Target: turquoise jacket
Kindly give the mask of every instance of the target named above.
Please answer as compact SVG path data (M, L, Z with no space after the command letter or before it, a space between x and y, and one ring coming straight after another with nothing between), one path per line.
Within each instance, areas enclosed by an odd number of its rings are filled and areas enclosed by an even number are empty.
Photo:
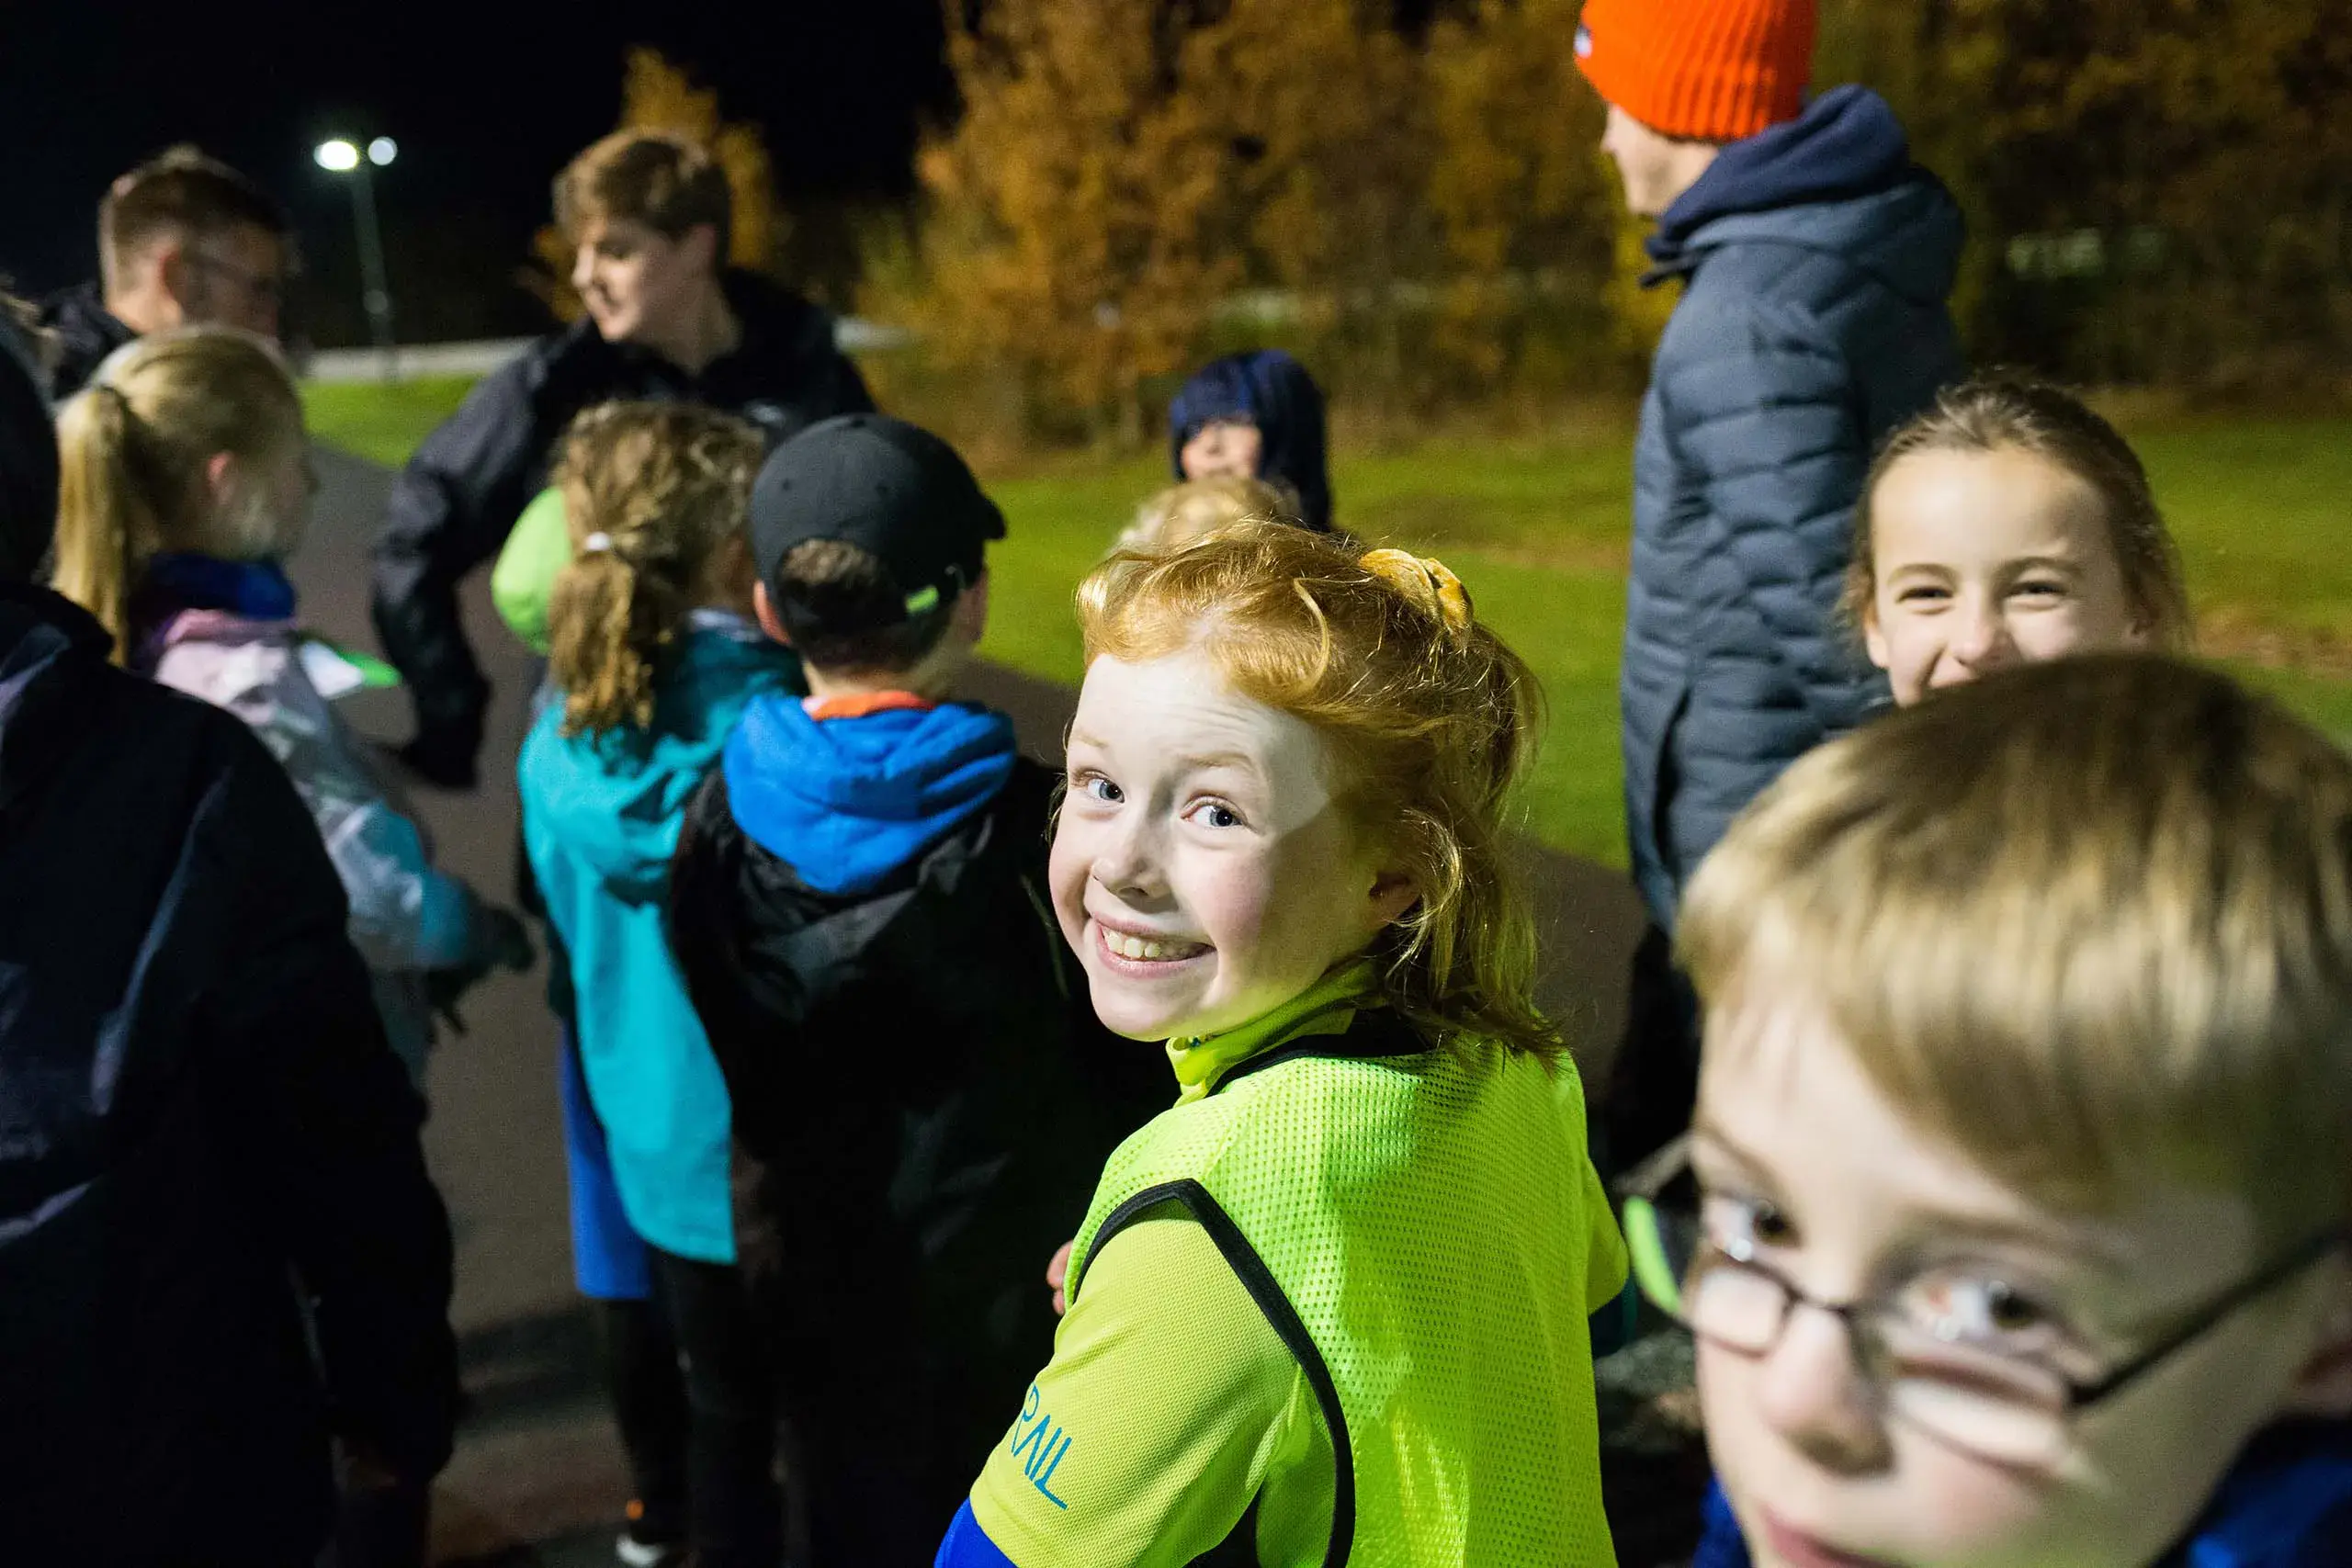
M669 868L688 799L718 760L745 705L755 696L797 689L800 675L792 655L736 617L698 611L692 629L659 685L651 727L565 738L560 701L542 713L523 747L519 770L526 844L550 920L568 951L577 1007L577 1037L590 1097L605 1130L616 1182L629 1222L646 1242L678 1256L718 1264L735 1259L728 1177L730 1116L724 1082L670 953L664 928Z

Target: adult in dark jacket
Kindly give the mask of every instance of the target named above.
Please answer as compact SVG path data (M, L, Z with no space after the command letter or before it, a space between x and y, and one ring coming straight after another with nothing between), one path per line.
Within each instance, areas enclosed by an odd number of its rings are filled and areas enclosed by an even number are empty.
M724 270L731 209L724 174L704 150L666 135L623 131L596 143L567 167L556 181L557 220L577 250L573 281L588 314L483 381L414 454L394 488L375 548L374 616L381 645L414 695L418 733L403 755L423 776L450 786L471 787L489 690L463 630L456 599L458 582L498 551L526 503L543 488L552 446L581 410L614 400L695 401L746 415L778 437L831 414L871 410L871 398L854 366L837 350L831 314L749 272Z
M1609 1108L1612 1159L1630 1159L1677 1133L1690 1108L1695 1054L1690 999L1668 960L1680 887L1737 813L1795 759L1885 701L1885 685L1837 616L1855 504L1875 446L1965 368L1946 302L1955 279L1963 226L1956 205L1936 177L1913 163L1902 127L1877 94L1849 85L1803 102L1815 29L1813 0L1591 0L1577 39L1578 62L1611 107L1606 141L1635 213L1657 218L1648 284L1684 287L1656 356L1635 454L1635 516L1621 683L1625 797L1633 872L1654 926L1636 960L1631 1028Z
M447 1461L458 1404L447 1222L418 1148L422 1106L384 1039L363 964L346 939L344 895L309 816L273 758L235 717L116 670L106 632L77 606L22 581L54 517L57 458L13 347L0 355L0 1505L10 1560L88 1565L310 1564L327 1538L336 1509L331 1436L370 1480L420 1488Z
M99 279L59 293L41 302L41 323L55 345L50 388L59 401L81 389L112 351L146 333L186 325L221 323L273 338L277 335L290 246L290 223L281 206L242 174L187 145L171 149L117 179L99 206L98 222Z

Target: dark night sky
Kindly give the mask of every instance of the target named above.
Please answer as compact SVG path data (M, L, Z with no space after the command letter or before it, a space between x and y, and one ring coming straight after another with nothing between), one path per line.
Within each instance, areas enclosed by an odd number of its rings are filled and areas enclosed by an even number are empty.
M652 43L719 91L728 115L762 123L785 195L892 195L905 188L919 119L948 100L936 0L776 0L758 6L685 0L559 6L401 0L379 7L216 0L174 6L64 0L0 0L0 270L23 292L40 293L85 277L95 269L94 205L111 177L173 141L193 141L268 185L293 209L311 274L299 312L325 342L354 330L352 230L346 188L311 164L310 149L328 133L396 137L401 157L379 182L396 298L420 334L534 329L545 317L511 279L547 209L548 178L572 152L614 125L625 47Z

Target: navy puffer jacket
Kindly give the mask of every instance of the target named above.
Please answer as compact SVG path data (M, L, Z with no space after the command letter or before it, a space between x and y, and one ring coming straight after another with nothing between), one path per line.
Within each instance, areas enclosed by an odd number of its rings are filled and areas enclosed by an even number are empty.
M1737 813L1795 758L1883 702L1886 689L1834 615L1849 552L1851 514L1874 448L1964 369L1946 301L1954 281L1963 227L1955 203L1936 178L1912 164L1905 133L1881 97L1849 86L1822 96L1801 118L1731 145L1664 217L1651 244L1657 281L1682 277L1687 287L1657 354L1636 453L1635 523L1621 689L1627 811L1634 872L1654 919L1670 932L1681 886Z

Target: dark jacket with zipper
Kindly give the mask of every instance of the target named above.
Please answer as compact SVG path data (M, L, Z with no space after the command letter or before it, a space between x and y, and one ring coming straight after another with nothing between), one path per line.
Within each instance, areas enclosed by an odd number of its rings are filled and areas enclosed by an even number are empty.
M1050 1350L1053 1323L1042 1276L1048 1257L1075 1233L1104 1157L1170 1100L1161 1052L1110 1035L1094 1019L1085 977L1054 922L1045 875L1055 775L1013 753L1009 723L967 706L816 722L791 698L768 698L749 709L722 765L691 804L672 874L672 943L729 1088L734 1113L738 1253L764 1314L803 1347L900 1334L923 1341L935 1373L954 1365L995 1428Z
M447 1461L458 1402L448 1225L418 1147L422 1106L385 1041L364 966L345 935L345 899L311 818L276 761L234 716L114 669L104 631L80 609L41 589L0 587L0 1533L8 1561L86 1564L308 1563L324 1540L333 1509L329 1434L361 1441L420 1483Z
M113 352L139 336L132 329L107 310L98 284L92 281L51 296L40 303L40 322L51 340L54 361L49 378L50 395L60 401L86 387L101 363Z
M479 385L414 453L394 487L375 547L373 616L383 650L401 672L415 702L419 738L409 757L426 775L445 784L472 779L489 689L462 627L456 593L460 581L498 551L524 506L544 485L555 445L579 412L619 399L694 402L744 415L776 439L831 415L872 410L871 397L853 364L836 349L831 314L753 274L729 271L722 281L742 336L735 348L692 375L642 347L607 343L588 320L549 336Z
M1911 162L1905 135L1883 100L1860 87L1841 87L1818 98L1800 118L1731 145L1664 216L1650 244L1656 282L1681 279L1686 288L1657 349L1636 448L1634 530L1621 682L1625 787L1632 866L1654 921L1670 932L1682 886L1736 815L1794 759L1883 703L1886 688L1835 614L1849 558L1852 513L1876 446L1964 371L1947 303L1963 233L1959 209L1939 183Z

